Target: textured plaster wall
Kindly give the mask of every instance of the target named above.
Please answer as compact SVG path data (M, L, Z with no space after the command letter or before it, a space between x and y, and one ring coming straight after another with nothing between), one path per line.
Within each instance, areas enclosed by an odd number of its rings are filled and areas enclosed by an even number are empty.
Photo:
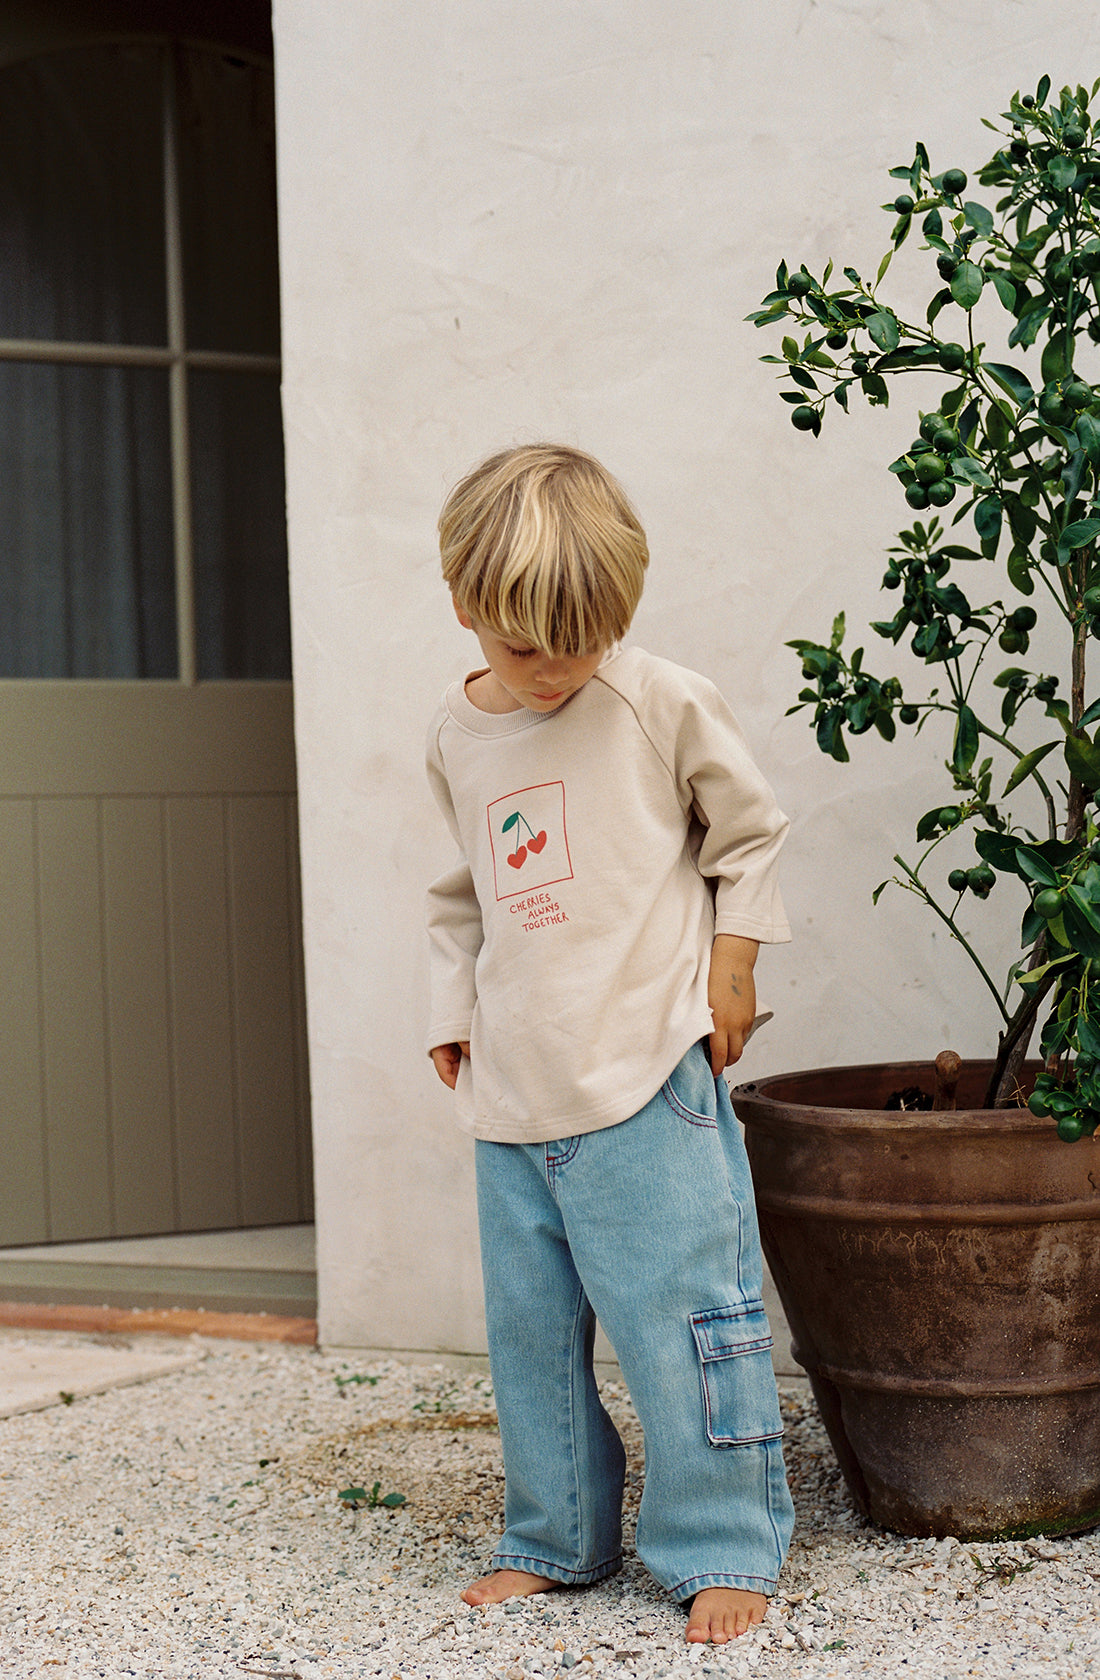
M276 0L287 462L323 1337L330 1343L471 1350L482 1336L469 1143L450 1126L449 1099L424 1057L425 975L422 887L451 855L420 768L424 725L443 685L474 662L438 579L433 524L444 491L471 462L498 444L547 436L575 441L602 456L632 492L649 530L653 560L636 639L709 674L728 692L793 821L784 881L796 942L763 954L760 983L778 1016L744 1056L743 1077L798 1066L988 1047L992 1010L962 959L908 894L892 890L873 911L869 897L922 810L941 797L946 739L898 749L866 736L844 770L819 757L802 717L783 718L799 681L787 638L824 634L840 605L857 627L883 612L880 554L907 512L884 466L912 434L915 405L931 406L929 384L892 409L832 416L819 442L795 435L759 355L778 344L743 324L784 256L819 273L829 256L871 271L889 238L887 170L925 139L936 167L978 165L993 148L979 120L1048 70L1058 85L1100 73L1096 10L1078 0L773 1L769 8L717 0ZM899 297L931 260L915 251L896 264Z

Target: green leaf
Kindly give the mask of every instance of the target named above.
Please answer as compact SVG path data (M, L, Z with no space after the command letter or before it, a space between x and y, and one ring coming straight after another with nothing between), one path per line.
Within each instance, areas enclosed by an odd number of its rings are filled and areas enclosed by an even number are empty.
M1016 402L1021 409L1034 401L1034 391L1026 376L1011 365L992 362L984 362L984 369Z
M988 404L985 415L985 430L990 443L995 450L1002 451L1007 447L1010 435L1008 421L998 401L994 400Z
M1019 760L1008 779L1004 791L1003 797L1011 793L1035 770L1037 766L1058 743L1052 740L1026 754Z
M1061 477L1062 493L1067 506L1071 505L1078 494L1085 477L1087 466L1087 458L1083 449L1076 449L1070 456L1064 467Z
M810 374L801 367L792 365L788 370L789 375L794 381L805 389L816 394L820 389Z
M876 278L876 284L882 280L890 265L893 253L893 249L886 252L879 265ZM903 228L907 233L909 224L909 216L900 218L894 232L895 245L900 242L897 237L899 228Z
M1065 759L1070 772L1090 790L1100 789L1100 749L1083 733L1068 733L1064 746Z
M1043 350L1041 360L1041 372L1044 383L1048 384L1062 379L1070 369L1073 349L1073 340L1064 328L1052 334Z
M1075 432L1091 466L1100 465L1100 421L1086 411L1078 415Z
M1046 860L1033 848L1019 844L1016 848L1016 859L1019 873L1045 887L1057 887L1059 883L1058 875Z
M1100 1028L1094 1020L1087 1015L1079 1014L1077 1028L1077 1038L1082 1050L1087 1054L1100 1058Z
M984 275L982 270L975 262L965 258L958 265L949 282L949 288L954 299L964 310L970 311L978 301L984 287Z
M969 771L976 756L980 738L977 719L971 708L964 703L959 706L952 755L952 768L961 775Z
M1078 168L1076 161L1061 154L1052 157L1047 167L1047 175L1056 191L1067 191L1072 188L1077 178Z
M819 720L816 731L817 745L822 752L832 757L839 762L848 762L849 755L842 731L843 712L837 709L831 709Z
M937 807L923 814L916 825L916 838L918 842L922 843L932 838L938 830L941 807Z
M1079 727L1084 728L1100 719L1100 700L1097 700L1088 707L1079 720Z
M1033 594L1035 586L1028 555L1018 550L1013 550L1008 557L1007 568L1009 578L1016 590L1026 596Z
M1097 933L1100 933L1100 918L1088 895L1078 883L1071 883L1066 890L1066 896L1076 907Z
M992 282L1004 308L1010 312L1014 312L1016 304L1016 287L1008 275L1001 270L997 270L991 276Z
M393 1509L403 1506L407 1501L406 1496L400 1493L392 1492L382 1497L378 1502L380 1506Z
M1100 933L1073 902L1067 902L1064 906L1061 919L1069 942L1073 948L1089 959L1100 959Z
M884 379L876 373L869 373L862 376L860 382L863 391L872 405L888 406L889 396L888 388Z
M900 340L900 328L896 317L891 310L882 309L869 316L864 323L873 341L879 349L888 352L895 350Z
M940 211L934 207L926 216L922 224L922 230L927 239L938 239L942 237L943 231L943 223Z
M1061 535L1059 546L1071 550L1082 548L1095 539L1100 533L1100 517L1092 516L1085 519L1076 521L1065 528Z
M965 201L963 207L964 220L982 236L986 237L992 234L994 226L994 219L992 213L983 205L977 202Z
M784 357L790 362L794 363L798 362L800 355L799 347L795 339L789 336L784 336L781 345Z
M520 814L517 812L510 815L503 823L501 829L501 833L506 833L514 827L517 827L520 821Z
M1024 313L1011 331L1008 340L1009 348L1032 346L1036 340L1041 326L1050 317L1051 307L1039 300L1039 306Z
M974 525L983 541L993 543L998 539L1002 522L1002 503L998 496L990 495L978 502L973 511Z
M926 314L927 324L931 327L944 307L953 301L952 294L949 287L943 287L934 297L928 307Z
M1044 105L1050 91L1051 81L1049 75L1044 74L1040 80L1035 94L1036 104L1040 107Z
M993 830L977 830L974 836L975 847L980 857L998 871L1015 874L1020 874L1016 858L1017 841L1012 837Z
M1023 503L1018 495L1010 494L1005 497L1005 506L1014 540L1018 546L1016 552L1027 552L1038 528L1038 519L1033 509Z
M970 456L960 454L951 461L951 476L970 483L979 488L992 488L993 481L983 467Z

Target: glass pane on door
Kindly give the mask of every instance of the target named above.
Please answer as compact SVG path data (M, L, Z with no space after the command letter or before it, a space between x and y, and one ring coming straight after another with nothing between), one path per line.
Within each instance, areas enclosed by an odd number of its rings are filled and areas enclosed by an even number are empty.
M179 167L188 347L195 349L278 355L280 338L276 214L274 93L272 70L221 53L195 50L179 54Z
M0 337L134 344L164 344L166 337L162 117L162 57L154 46L102 46L48 55L0 68Z
M291 666L282 428L278 377L264 374L193 371L189 381L194 538L197 665L200 678L290 679Z
M163 371L15 363L0 365L0 676L32 678L171 678L177 675L175 587L172 554L167 377Z

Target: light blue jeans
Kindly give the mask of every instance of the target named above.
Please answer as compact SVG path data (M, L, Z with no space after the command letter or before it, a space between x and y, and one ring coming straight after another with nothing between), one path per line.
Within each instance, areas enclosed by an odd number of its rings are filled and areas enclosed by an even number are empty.
M681 1602L714 1585L772 1593L789 1543L794 1518L779 1441L782 1429L770 1356L771 1338L762 1303L762 1263L748 1163L724 1079L714 1080L703 1046L693 1046L657 1095L631 1119L603 1130L537 1145L476 1143L479 1214L491 1364L506 1472L505 1532L493 1556L493 1568L514 1568L575 1585L599 1581L621 1567L622 1444L597 1392L591 1364L596 1315L617 1355L645 1436L645 1483L637 1530L637 1551L656 1580Z

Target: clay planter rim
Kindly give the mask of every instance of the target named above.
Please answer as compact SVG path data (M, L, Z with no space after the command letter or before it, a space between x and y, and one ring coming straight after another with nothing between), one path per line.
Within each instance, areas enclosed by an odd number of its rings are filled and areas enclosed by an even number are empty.
M1036 1116L1024 1105L1003 1108L959 1107L949 1110L887 1110L883 1106L859 1108L842 1101L833 1104L825 1100L819 1088L829 1081L843 1088L854 1080L865 1082L869 1074L888 1074L898 1087L923 1079L931 1091L933 1070L929 1061L842 1064L773 1075L735 1086L730 1093L738 1109L767 1114L769 1127L786 1126L794 1129L812 1119L815 1127L823 1126L838 1131L868 1131L887 1127L892 1131L914 1133L942 1133L962 1127L974 1132L1014 1132L1022 1136L1055 1132L1051 1118ZM1029 1062L1022 1085L1026 1092L1042 1064ZM972 1074L980 1069L983 1085L992 1063L976 1060L968 1064ZM787 1109L798 1109L802 1113L787 1114Z

